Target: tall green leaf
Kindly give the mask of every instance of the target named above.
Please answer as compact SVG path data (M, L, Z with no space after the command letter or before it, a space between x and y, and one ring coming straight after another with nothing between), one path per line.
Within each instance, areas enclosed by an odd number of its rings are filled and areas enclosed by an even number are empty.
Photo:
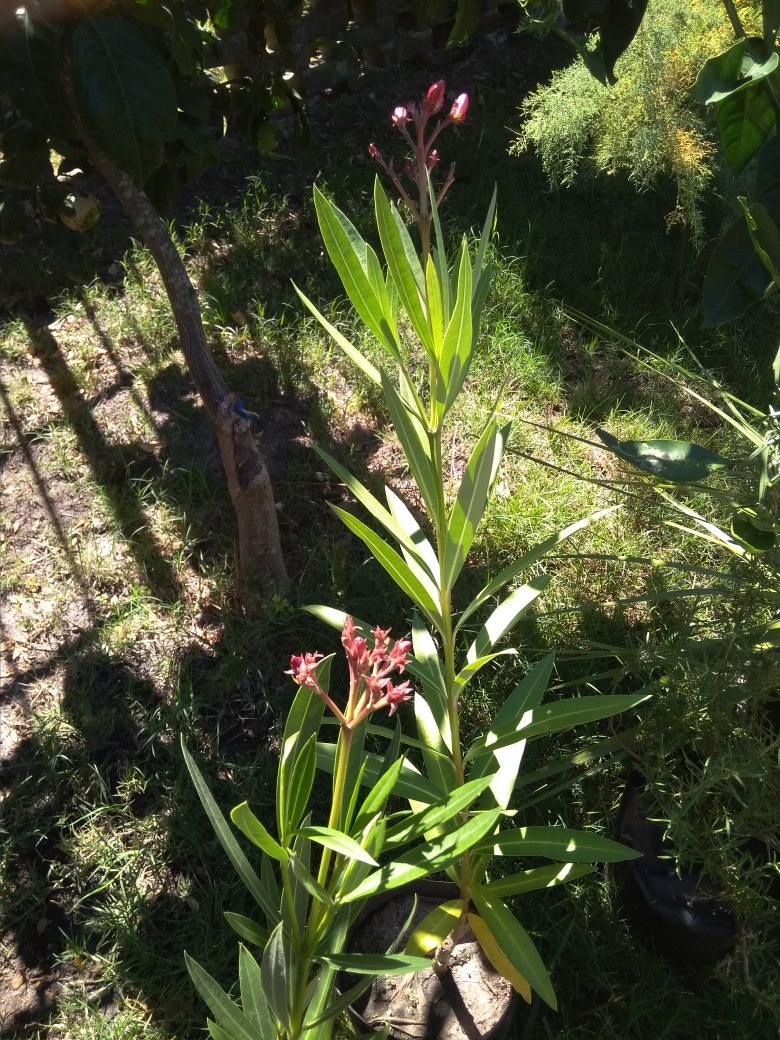
M105 16L86 18L77 26L70 39L70 59L75 97L80 116L96 145L141 187L164 160L166 142L177 121L177 98L173 79L162 54L153 47L140 27L132 21Z
M444 518L439 518L440 507L438 495L438 485L440 478L435 472L432 459L431 449L427 434L419 416L411 412L388 376L382 371L380 378L383 391L390 415L416 485L421 494L431 516L444 522Z
M332 509L350 530L360 538L397 585L429 619L434 624L441 625L441 616L436 601L436 590L431 581L423 582L420 576L414 573L404 559L364 523L341 508L331 504Z
M232 832L224 816L217 805L203 777L187 749L182 736L181 745L184 760L199 798L221 845L237 873L250 893L262 909L271 925L279 920L279 909L271 894L254 871Z
M549 974L531 938L513 914L499 897L476 884L471 891L473 901L480 915L496 938L501 949L510 962L528 982L534 990L553 1010L557 1010L557 1002Z
M369 263L367 257L369 247L343 212L327 199L315 184L314 189L315 207L324 244L348 295L359 316L396 361L400 361L400 351L394 331L389 326L386 319L387 299L383 281L380 291L373 277L378 260L374 256L372 263L372 277L368 276Z
M442 569L442 585L446 588L452 588L466 559L487 504L490 492L497 475L511 428L511 422L499 428L491 416L468 461L457 495L450 512L445 539Z
M485 891L499 897L509 897L550 888L566 882L574 880L595 872L595 866L588 864L555 863L522 871L518 873L501 877L489 882L483 886Z
M300 686L289 711L283 737L281 754L277 777L277 829L282 842L300 823L300 801L297 793L292 786L292 779L300 756L311 737L319 732L324 710L324 701L307 688ZM322 678L330 656L319 663L318 675Z
M345 338L341 332L326 319L318 309L293 282L293 287L303 303L349 358L369 379L378 384L381 382L379 370L352 344Z
M501 813L496 809L476 814L455 831L427 842L403 854L371 874L345 897L343 902L347 903L396 888L429 873L441 870L460 858L464 852L479 842L482 837L495 828Z
M429 804L442 800L445 796L444 792L423 775L412 763L405 758L393 793L400 797L425 802ZM362 781L365 786L373 786L380 778L384 762L381 756L370 753L365 756L366 768L362 775ZM318 741L317 750L317 766L329 773L333 772L335 756L335 745Z
M591 832L581 831L560 827L529 826L502 831L497 838L486 838L475 845L475 852L514 857L544 857L563 862L580 863L619 862L637 858L640 854L624 845Z
M434 343L429 329L426 311L423 304L424 292L424 276L417 256L403 222L389 202L377 176L375 180L374 196L377 225L384 254L400 300L416 333L431 359L435 359Z
M184 957L188 972L198 992L221 1026L236 1040L257 1040L253 1024L210 974L185 952Z
M284 1029L289 1030L290 1020L288 994L293 989L290 985L290 962L288 942L285 937L284 923L280 922L273 931L263 952L261 967L261 975L263 990L268 1004L275 1017ZM259 1040L255 1035L250 1040Z
M242 831L249 840L269 856L281 862L286 862L288 853L271 835L259 819L253 814L246 801L231 810L231 819L237 828Z
M467 663L473 662L489 653L493 647L513 626L519 618L552 581L548 575L540 575L532 579L524 585L516 589L496 607L478 633L467 652Z
M263 990L261 969L254 957L243 944L239 944L239 979L242 1007L244 1014L255 1028L257 1037L273 1038L275 1027Z
M475 333L472 318L472 272L467 243L464 235L461 246L456 299L452 314L444 336L441 356L439 387L437 387L437 399L439 407L439 415L443 416L451 407L458 395L468 373L472 361Z

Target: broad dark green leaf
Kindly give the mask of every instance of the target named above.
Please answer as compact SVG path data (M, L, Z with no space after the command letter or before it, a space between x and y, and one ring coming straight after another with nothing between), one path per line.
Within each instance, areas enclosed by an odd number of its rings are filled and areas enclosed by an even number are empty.
M762 554L773 549L777 542L777 531L759 524L754 510L746 509L740 509L733 515L731 525L731 534L752 553Z
M763 0L762 4L763 28L763 41L765 52L769 52L776 47L778 32L780 32L780 0Z
M745 199L740 197L740 201L754 248L770 277L776 286L780 283L780 230L764 205L758 203L748 206Z
M759 150L774 128L777 114L763 84L754 84L745 89L731 94L715 105L715 116L721 148L725 157L734 171L739 174Z
M610 0L607 10L598 20L599 28L599 48L602 55L609 83L615 82L614 70L616 62L632 42L638 31L647 8L648 0Z
M457 0L457 4L454 23L447 41L447 47L456 46L467 42L475 30L479 22L482 7L481 0Z
M174 81L162 55L150 44L139 26L125 19L97 16L81 22L73 32L70 42L70 53L75 95L80 115L96 145L141 187L163 161L165 143L177 120L177 101Z
M33 21L25 8L19 5L18 12L2 25L0 32L0 95L7 95L13 104L35 127L43 135L48 135L61 140L71 136L71 120L64 103L61 78L63 33L61 27L50 22Z
M693 443L671 440L657 440L639 441L635 440L619 441L605 430L597 428L596 433L607 448L622 459L638 469L664 480L685 483L695 483L730 465L730 461L705 448Z
M480 915L498 941L500 948L515 968L528 982L532 988L553 1010L557 1010L557 1001L548 972L531 938L502 900L479 885L474 885L471 891L473 901Z
M756 59L751 50L752 42L745 38L741 38L725 51L708 59L703 66L692 88L693 96L703 104L716 104L738 92L747 90L762 79L770 75L777 68L779 59L777 53L773 52L766 60Z

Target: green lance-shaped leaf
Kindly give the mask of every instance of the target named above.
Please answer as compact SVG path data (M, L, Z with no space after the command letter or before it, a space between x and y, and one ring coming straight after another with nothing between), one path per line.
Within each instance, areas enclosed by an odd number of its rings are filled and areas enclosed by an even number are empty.
M420 263L403 222L395 209L391 206L377 177L375 181L374 195L377 225L387 264L400 300L419 339L431 359L435 360L435 348L428 324L426 310L423 303L425 280Z
M182 736L181 745L184 760L199 798L221 845L237 873L250 893L262 909L271 925L279 921L279 909L272 895L255 872L233 834L228 823L215 801L203 777L187 749Z
M482 9L481 0L458 0L455 10L455 19L447 41L447 47L453 47L467 42L477 27Z
M478 633L467 652L467 664L474 662L488 654L496 643L510 630L519 618L548 586L552 578L546 575L539 575L524 585L516 589L501 603L496 607Z
M298 772L300 781L308 777L308 762L299 765L299 760L312 736L319 732L324 710L324 702L308 688L302 686L298 690L289 711L282 742L281 758L277 775L277 829L282 842L299 826L303 803L298 790L293 789L293 776ZM333 655L319 662L318 677L327 692L330 665ZM304 799L308 799L308 791Z
M431 963L430 958L416 957L404 954L361 954L332 954L321 958L324 963L331 965L338 970L355 974L386 975L405 974L430 968Z
M452 758L452 747L446 742L444 733L442 732L423 692L417 690L413 700L417 730L421 742L421 751L426 771L431 780L441 789L449 790L455 782L455 770Z
M351 361L370 379L377 384L381 382L379 370L352 344L348 341L344 335L324 317L318 309L298 287L293 281L293 287L304 304Z
M348 835L328 827L318 826L308 826L300 829L300 834L348 859L354 859L372 866L378 866L377 861L356 841Z
M416 485L431 516L437 520L439 511L438 484L441 477L436 475L432 459L431 450L426 430L419 415L413 413L405 403L388 376L382 371L380 378L383 391L394 427Z
M441 801L445 796L444 792L421 773L412 763L404 758L397 783L393 792L397 796L431 804ZM360 778L364 786L374 786L382 774L384 762L383 757L369 752L365 757L366 767ZM317 766L327 772L333 773L335 756L335 745L318 741L317 750Z
M467 464L456 498L451 510L445 538L442 569L442 585L446 588L453 587L471 547L499 469L511 428L511 423L498 427L492 415L476 445Z
M409 660L406 668L423 687L417 690L424 696L442 740L451 753L452 749L452 739L448 695L439 655L434 639L422 622L419 615L416 611L413 616L412 629L412 638L414 657Z
M631 709L649 698L648 694L636 695L583 696L538 706L525 712L521 718L506 725L492 728L490 732L491 744L487 745L487 737L472 744L466 759L487 755L501 748L511 746L520 741L564 731L579 725L600 720Z
M483 802L483 807L490 807L490 794L499 808L507 809L515 786L525 747L524 740L504 748L497 747L497 731L520 720L528 710L533 710L540 703L549 682L554 662L554 655L550 654L532 668L516 686L510 695L501 705L487 734L475 743L484 747L485 753L474 758L470 747L465 759L474 759L469 776L474 778L494 772L490 785L490 793Z
M188 972L199 994L224 1030L235 1040L258 1040L253 1024L210 974L185 952L184 956Z
M513 966L528 982L532 988L553 1010L557 1010L557 1002L549 974L531 938L513 914L498 896L479 885L474 885L471 891L472 898L478 912L496 939L501 950Z
M382 773L362 803L352 828L353 836L359 834L377 814L383 811L388 799L396 788L404 761L402 757L397 757L395 761Z
M487 837L474 846L474 852L515 857L544 857L562 862L583 863L620 862L637 858L640 854L624 845L591 832L582 831L561 827L530 826L502 831L496 838Z
M101 16L83 20L73 32L70 41L70 57L75 97L80 116L96 145L141 187L164 160L166 142L177 121L177 100L174 82L163 55L153 47L140 27L130 20Z
M497 184L493 192L481 234L473 269L473 295L476 296L479 281L484 272L487 249L495 228L495 216L497 197ZM475 318L475 326L479 322Z
M438 558L435 550L421 528L417 520L403 501L390 487L385 487L385 495L392 516L414 548L414 557L421 559L435 583L437 588L441 587L440 568ZM408 550L404 547L405 556Z
M492 895L505 898L551 888L566 882L575 880L594 872L595 866L588 864L556 863L522 871L514 874L501 877L489 882L483 886L484 890Z
M264 947L269 937L269 933L251 918L229 911L225 911L223 915L226 921L235 932L244 940L260 947Z
M233 809L230 815L235 826L255 845L272 858L281 862L286 862L288 855L285 849L275 840L262 823L253 813L245 801Z
M505 567L479 591L462 613L455 628L456 634L468 618L521 572L530 568L558 548L566 540L587 527L593 522L620 508L619 506L612 506L573 523L561 531L539 543L522 556Z
M444 319L442 290L434 258L429 253L426 269L426 290L428 317L428 326L432 337L434 353L437 358L441 357L444 327Z
M441 870L460 859L463 853L477 844L489 832L494 830L501 814L499 808L479 813L473 816L457 830L427 842L403 854L371 874L342 900L346 903L365 898L375 893L389 891L426 874Z
M262 986L267 1003L276 1019L284 1029L289 1030L290 1022L288 994L291 990L289 945L285 937L284 923L280 922L273 931L263 952L261 967ZM258 1040L255 1035L251 1040Z
M439 565L435 554L408 510L403 513L397 505L398 500L388 488L388 502L392 498L396 499L391 504L394 508L389 510L359 481L322 448L315 446L316 451L353 495L399 544L407 555L407 563L420 580L428 583L433 582L436 589L438 583Z
M273 1020L263 990L261 969L254 957L241 943L239 949L239 978L242 1008L245 1015L255 1028L257 1037L273 1037L275 1028Z
M595 431L607 449L637 469L663 480L684 483L695 483L730 465L730 461L705 448L693 443L671 440L657 440L641 441L635 440L619 441L602 428Z
M435 193L429 172L427 178L430 210L432 217L436 245L432 250L432 254L436 268L441 296L442 317L445 327L449 322L452 308L450 276L447 257Z
M386 846L389 848L407 843L427 833L432 832L448 823L465 810L486 790L492 777L485 776L469 781L458 787L443 804L434 806L421 813L415 815L409 820L404 820L399 824L389 828L386 835Z
M347 527L362 540L376 559L398 586L429 619L436 626L441 627L441 616L436 601L436 589L431 581L424 583L418 575L414 573L406 561L370 528L358 519L339 507L331 504L331 508L342 520Z
M400 353L395 332L388 323L389 302L383 279L377 285L376 272L379 260L343 212L330 202L314 185L314 201L322 237L329 256L358 315L396 361L400 361ZM368 254L373 254L371 261Z
M472 318L472 272L467 243L464 235L461 246L456 299L452 314L444 336L440 365L440 376L437 388L437 400L440 418L449 410L457 397L468 373L473 358L475 334Z

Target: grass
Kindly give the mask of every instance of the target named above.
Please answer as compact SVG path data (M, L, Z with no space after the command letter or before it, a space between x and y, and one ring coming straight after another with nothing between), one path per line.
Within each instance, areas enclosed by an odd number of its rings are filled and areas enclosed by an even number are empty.
M374 483L386 474L405 488L391 432L374 394L301 311L291 278L348 332L360 336L321 253L309 196L315 175L367 233L372 168L357 158L365 147L353 102L342 99L326 115L337 126L316 153L269 160L247 174L231 203L205 201L178 225L178 237L202 291L207 331L227 380L264 427L293 592L247 616L235 592L231 516L205 420L184 368L164 295L148 254L134 246L125 254L121 283L95 283L59 296L45 321L21 311L2 328L3 458L7 493L2 509L2 633L11 693L30 707L22 738L3 765L2 953L24 952L31 962L62 969L62 992L51 1022L31 1027L33 1035L174 1040L194 1035L206 1018L182 966L184 947L228 986L236 975L236 946L220 918L224 909L251 913L198 804L177 750L180 734L195 751L223 808L247 797L261 816L271 817L278 741L293 690L283 674L292 652L323 647L331 637L298 606L320 600L372 618L406 631L406 606L331 516L327 503L342 498L312 449L321 442ZM744 937L734 955L714 968L688 969L669 964L637 939L603 875L524 901L518 910L552 969L562 1008L557 1017L534 1005L515 1025L518 1040L728 1037L751 1040L773 1037L779 1000L771 918L740 853L741 828L770 825L773 738L767 731L755 755L758 720L745 710L745 660L679 658L691 638L727 631L755 608L744 599L693 597L647 605L641 597L699 581L683 567L727 570L730 564L704 543L665 528L655 495L638 493L548 564L556 578L540 612L520 631L525 657L507 669L486 669L467 702L466 727L479 728L529 659L555 647L560 689L629 689L652 683L657 697L630 752L667 781L660 807L677 814L682 848L698 840L746 910ZM480 223L496 178L501 198L495 274L480 356L456 419L461 454L495 397L517 422L500 487L480 532L469 582L475 585L540 538L615 500L612 491L565 471L612 482L618 473L606 453L525 422L554 426L591 441L599 423L618 436L687 436L726 451L728 436L637 366L567 318L561 304L577 307L669 355L677 349L676 325L696 352L748 400L764 400L774 311L758 309L728 328L699 331L693 258L680 262L679 243L665 233L663 192L638 198L621 178L550 194L535 161L506 155L518 86L507 69L474 91L473 114L450 147L459 172L446 215L452 239ZM614 764L590 777L577 774L562 797L533 807L532 814L611 831L626 765ZM735 741L708 749L710 788L702 787L701 762L680 763L687 740L704 745L715 715L719 734L735 732ZM529 770L599 739L594 733L529 749ZM383 125L397 87L383 81L374 101L361 101L360 124ZM762 793L750 821L719 816L722 805L739 804L741 782Z

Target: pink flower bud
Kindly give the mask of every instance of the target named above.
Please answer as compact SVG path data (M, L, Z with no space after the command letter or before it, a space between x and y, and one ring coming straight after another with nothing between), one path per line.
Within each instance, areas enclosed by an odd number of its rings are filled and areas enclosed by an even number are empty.
M392 717L395 713L399 704L411 699L413 692L409 682L406 681L396 686L390 683L387 688L385 696L388 706L388 715Z
M410 117L407 108L403 106L397 106L393 111L391 119L394 125L398 125L407 122Z
M445 93L445 80L439 80L430 86L427 92L425 100L425 104L429 112L432 114L439 112L443 106Z
M380 153L378 147L373 143L369 143L368 148L369 155L373 159L377 159Z
M438 163L440 157L439 156L438 151L434 148L429 154L427 158L427 166L429 170L432 170L434 166Z
M455 99L448 118L453 122L459 123L464 121L467 114L469 103L469 97L467 93L462 93Z

